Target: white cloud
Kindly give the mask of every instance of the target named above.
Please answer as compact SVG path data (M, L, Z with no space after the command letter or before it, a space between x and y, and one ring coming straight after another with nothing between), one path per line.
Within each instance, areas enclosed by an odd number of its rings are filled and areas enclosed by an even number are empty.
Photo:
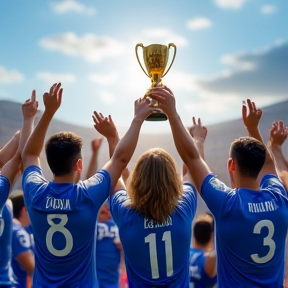
M52 83L60 82L65 83L69 83L74 82L76 81L76 77L72 74L63 74L47 72L40 72L36 74L37 79L39 79L51 84Z
M208 28L212 26L212 22L208 19L203 17L198 17L193 19L192 19L187 22L187 28L191 30L196 30Z
M105 86L109 85L117 80L119 76L117 73L113 72L106 74L95 74L97 73L92 74L89 76L89 80L94 83Z
M40 45L44 48L50 50L59 51L67 55L81 57L90 62L99 62L106 58L118 55L125 53L125 44L110 37L106 36L98 36L94 34L89 33L82 36L77 36L74 32L69 32L64 34L58 35L53 35L40 40Z
M221 8L228 9L238 9L242 7L242 5L248 0L214 0L214 1L217 5L218 6Z
M9 84L22 82L24 79L24 75L22 74L18 71L14 69L8 70L5 67L1 66L0 67L0 84Z
M171 43L177 43L177 46L187 46L188 44L188 40L184 37L180 35L178 35L167 29L162 28L164 29L146 29L142 31L143 42L141 41L144 45L145 47L146 45L144 41L146 39L147 39L147 43L152 44L150 43L155 43L157 40L156 44L160 42L166 45L166 44Z
M198 86L203 90L209 91L223 96L232 94L245 99L245 97L261 98L263 103L267 104L279 99L287 98L288 84L288 66L286 65L288 54L288 42L278 42L268 48L266 47L257 51L237 53L233 55L229 55L222 58L224 62L232 67L225 77L221 73L212 78L204 78L201 80L197 81Z
M221 58L221 62L225 64L227 64L234 68L238 70L252 70L256 68L254 63L251 61L242 59L244 55L245 57L245 53L236 53L238 54L225 55Z
M265 5L261 7L261 12L264 14L269 15L267 14L272 14L276 12L276 7L272 5Z
M98 94L100 101L108 105L111 105L115 103L115 99L116 99L114 95L110 92L106 90L102 90L98 91Z
M64 1L53 2L51 3L53 11L56 13L62 14L64 13L71 12L75 12L88 15L92 15L96 12L94 8L85 6L85 5L74 0L62 0Z

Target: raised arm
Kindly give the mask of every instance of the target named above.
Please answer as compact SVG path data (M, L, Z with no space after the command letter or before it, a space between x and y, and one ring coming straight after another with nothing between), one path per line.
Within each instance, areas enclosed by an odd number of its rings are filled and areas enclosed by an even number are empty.
M109 158L111 158L114 152L116 147L120 140L118 132L111 115L108 115L108 117L104 117L101 113L94 111L94 115L92 117L95 124L94 123L94 128L102 135L107 139L109 148ZM115 191L122 189L126 189L125 188L122 182L123 181L118 180L117 184L115 185L114 190Z
M242 109L242 116L243 122L248 131L250 137L252 137L263 143L265 145L262 138L258 127L262 115L262 111L261 109L257 109L255 103L253 102L249 99L247 99L247 106L245 102L243 102ZM275 174L276 176L276 172L274 162L270 153L269 149L265 146L266 148L266 158L263 167L260 172L258 178L260 181L264 175L267 174Z
M27 140L31 134L33 129L34 120L37 113L38 106L38 102L36 100L36 92L37 91L33 90L31 98L27 100L22 106L23 124L20 134L19 145L17 150L13 157L4 166L1 171L1 174L6 177L9 181L11 186L12 186L17 174L21 167L21 154Z
M120 177L122 172L125 168L129 162L133 154L137 144L140 132L141 127L144 121L149 115L155 111L155 107L151 107L149 101L146 97L145 99L139 99L135 101L135 115L132 122L130 127L123 138L121 139L116 147L111 159L104 165L103 169L107 170L110 175L112 187L114 187Z
M45 136L49 125L54 115L60 106L61 104L63 88L61 88L61 83L55 83L50 89L49 94L48 92L44 93L43 98L45 109L38 123L33 132L28 140L22 153L22 159L24 171L28 166L35 165L40 167L40 155L43 147L44 141Z
M197 148L202 159L205 160L204 153L204 143L208 132L206 127L202 125L202 122L200 118L199 117L197 123L195 117L192 117L192 121L193 125L190 127L188 127L188 130L190 134L193 138L195 142ZM185 164L183 164L183 181L193 182L187 168Z
M20 131L17 131L9 141L4 145L0 151L0 169L14 156L17 150L19 145Z
M200 194L201 186L206 176L211 173L209 167L202 158L193 139L184 126L179 115L176 110L175 103L175 99L171 90L166 87L163 88L157 87L152 89L149 95L152 99L154 99L160 103L160 106L163 111L168 117L172 132L175 145L178 152L183 161L186 165L189 171L197 190L198 190Z
M269 143L268 147L269 147L274 157L274 160L278 176L283 183L287 191L288 191L288 165L286 160L282 152L282 148L281 147L284 142L286 139L288 134L288 130L285 126L283 122L284 121L275 121L272 126L271 130L270 131Z
M100 148L102 142L102 138L97 138L99 139L93 139L91 142L91 147L92 153L90 159L89 164L86 175L86 179L87 179L94 175L97 171L97 165L99 148Z

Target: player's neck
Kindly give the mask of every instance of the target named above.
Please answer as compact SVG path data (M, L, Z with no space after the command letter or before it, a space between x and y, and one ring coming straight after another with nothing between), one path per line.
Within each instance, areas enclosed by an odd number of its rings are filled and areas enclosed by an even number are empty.
M55 176L54 174L54 178L53 181L57 183L77 183L76 178L74 174L71 173L66 175L60 176Z
M209 250L209 246L208 248L209 245L201 245L195 241L193 241L192 246L193 248L202 250L207 251Z
M253 190L257 190L256 191L260 189L259 184L257 180L257 179L252 178L248 177L239 177L235 182L236 188L245 188Z

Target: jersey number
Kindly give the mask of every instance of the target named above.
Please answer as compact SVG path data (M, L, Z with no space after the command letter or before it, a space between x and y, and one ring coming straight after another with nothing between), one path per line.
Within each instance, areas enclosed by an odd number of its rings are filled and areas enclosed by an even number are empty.
M51 226L48 230L46 236L46 245L49 251L49 252L55 256L62 257L67 255L71 252L73 245L73 238L71 234L68 229L64 227L65 225L68 221L68 216L65 214L50 214L48 215L47 216L47 221L50 226ZM65 246L62 250L58 250L53 246L52 241L53 236L55 232L59 232L63 234L65 238L66 242ZM61 220L60 221L57 225L51 220L56 219L56 218Z
M157 255L156 238L156 233L152 233L145 237L145 243L149 243L150 267L151 265L152 278L154 279L158 279L159 277L159 272ZM166 275L169 276L173 275L173 263L172 248L171 235L171 231L167 231L163 233L162 239L165 243L166 266Z
M265 246L269 246L269 250L267 254L265 256L261 257L260 258L258 254L254 254L250 255L253 261L257 263L262 264L267 262L273 258L275 252L276 246L274 241L272 238L274 234L274 227L273 222L272 222L269 220L262 220L258 222L254 227L253 233L256 234L260 234L263 227L267 227L268 229L268 234L263 240L263 245Z
M4 231L4 225L5 227L4 223L5 225L4 219L0 218L0 237L1 237Z

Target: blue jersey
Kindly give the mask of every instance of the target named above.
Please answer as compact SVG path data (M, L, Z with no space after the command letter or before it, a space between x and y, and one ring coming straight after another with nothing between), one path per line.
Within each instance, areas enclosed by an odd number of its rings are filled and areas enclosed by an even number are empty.
M0 173L0 216L1 214L3 209L8 198L10 187L10 185L9 180ZM0 227L1 229L1 225Z
M61 183L49 182L43 177L41 169L36 166L30 166L23 172L23 187L25 204L28 210L34 236L35 251L35 268L33 278L33 287L41 288L42 287L98 287L96 272L95 255L95 230L98 211L101 206L108 196L111 189L111 182L109 173L103 169L87 180L76 184L70 183Z
M98 222L96 229L97 236L96 253L96 266L97 276L99 283L100 287L104 287L112 283L119 283L120 255L120 249L115 245L120 244L118 229L115 222L111 219L106 222Z
M189 288L189 253L191 238L192 222L195 214L197 203L196 191L192 185L187 183L183 185L184 192L173 214L166 219L165 223L160 224L150 219L144 217L124 203L129 197L126 191L118 191L110 200L110 208L113 218L119 229L119 233L125 256L125 262L129 284L129 288L142 288L160 286L164 286L168 288Z
M14 278L12 269L11 265L12 249L11 251L12 233L12 212L9 206L6 204L3 209L0 218L0 287L7 285L7 286L11 286L17 283Z
M22 253L26 252L30 250L31 250L32 253L32 248L29 234L27 232L19 223L14 220L13 221L12 242L12 268L14 273L15 279L18 283L18 285L15 285L15 288L26 288L27 286L27 274L23 267L21 265L17 260L16 258Z
M16 283L14 279L12 274L11 263L11 252L12 230L12 212L10 208L6 203L9 194L10 184L7 178L0 174L0 286L8 285L6 286L12 285Z
M190 260L189 258L190 266L189 270L190 274L190 288L205 288L212 287L216 284L217 280L217 276L211 278L206 274L205 269L206 256L204 251L202 249L190 248Z
M228 287L271 288L282 287L284 276L284 258L285 242L288 224L288 202L285 189L276 176L268 174L264 176L260 184L261 190L257 191L244 188L232 189L226 186L213 175L208 175L203 182L201 190L202 196L208 207L214 215L216 227L217 273L219 287L223 288Z

